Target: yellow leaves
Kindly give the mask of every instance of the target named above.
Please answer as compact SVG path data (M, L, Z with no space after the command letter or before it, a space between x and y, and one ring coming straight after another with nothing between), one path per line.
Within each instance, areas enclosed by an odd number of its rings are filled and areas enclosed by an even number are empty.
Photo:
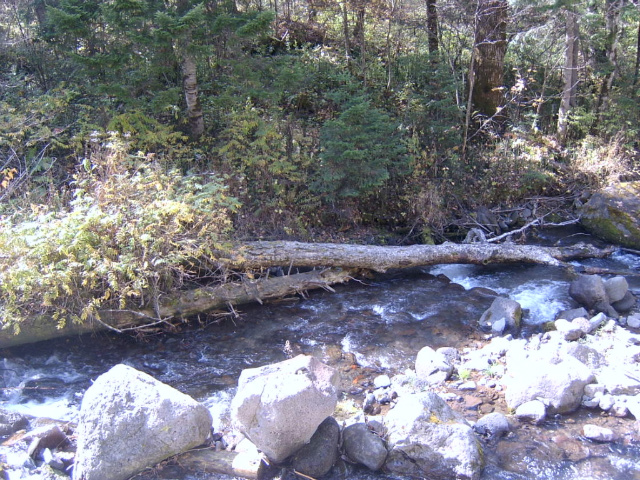
M7 168L0 171L0 190L6 189L19 171L15 168Z

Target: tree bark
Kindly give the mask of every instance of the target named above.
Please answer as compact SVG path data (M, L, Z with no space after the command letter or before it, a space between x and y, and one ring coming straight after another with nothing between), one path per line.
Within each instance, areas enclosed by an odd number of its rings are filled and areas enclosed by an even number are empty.
M566 139L568 127L568 116L573 106L575 106L578 80L577 64L578 52L578 35L579 31L578 18L577 14L568 10L566 13L566 34L564 76L564 84L558 116L558 124L557 131L560 142L563 143Z
M204 133L204 118L203 113L199 99L197 72L197 66L195 60L191 54L183 51L182 58L183 86L186 104L191 137L195 139L199 138Z
M437 0L426 0L427 16L427 25L428 47L429 55L434 56L438 52L439 46L438 29Z
M475 54L472 99L473 106L485 119L483 123L488 127L493 126L493 130L502 131L505 119L501 111L504 99L503 89L504 65L504 59L507 47L506 32L508 5L507 0L479 0L476 16L475 40L474 44Z

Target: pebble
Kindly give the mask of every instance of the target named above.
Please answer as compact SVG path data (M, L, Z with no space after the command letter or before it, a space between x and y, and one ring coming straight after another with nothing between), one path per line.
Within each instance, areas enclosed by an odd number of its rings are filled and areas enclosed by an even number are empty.
M389 376L387 375L380 375L375 378L373 382L376 389L381 388L386 388L390 386L391 385L391 381Z
M591 424L587 424L583 426L583 432L585 437L591 440L602 442L609 442L613 441L615 437L614 432L610 429Z
M466 382L465 382L458 387L461 390L475 390L477 389L477 385L476 384L474 381L468 381Z

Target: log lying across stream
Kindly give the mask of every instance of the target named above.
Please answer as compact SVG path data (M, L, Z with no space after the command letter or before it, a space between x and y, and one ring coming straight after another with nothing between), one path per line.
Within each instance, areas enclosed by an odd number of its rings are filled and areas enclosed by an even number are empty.
M312 271L281 276L267 276L219 285L169 293L161 297L156 308L145 308L138 310L102 310L99 319L80 325L72 325L59 329L51 319L44 317L33 318L22 324L18 336L8 330L0 330L0 349L23 344L106 329L112 329L120 332L140 328L144 325L158 325L221 309L227 310L238 305L296 295L318 288L331 289L331 285L346 282L368 271L381 272L396 269L443 264L515 264L520 263L541 264L559 267L571 267L566 262L577 259L604 257L614 252L613 248L601 249L585 244L563 247L549 247L509 244L457 244L398 246L385 246L319 243L281 242L249 242L240 244L228 252L220 252L216 262L222 267L238 272L257 272L279 266L286 274L298 268L314 268Z

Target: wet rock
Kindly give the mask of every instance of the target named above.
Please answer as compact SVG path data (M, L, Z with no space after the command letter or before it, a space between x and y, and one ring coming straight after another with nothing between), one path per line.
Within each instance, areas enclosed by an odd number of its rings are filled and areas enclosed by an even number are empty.
M591 440L601 442L612 442L615 438L615 434L611 429L590 424L585 424L583 427L583 433L585 437Z
M591 232L609 242L636 249L640 248L640 182L620 182L609 186L601 191L592 195L588 202L581 208L581 223Z
M292 359L262 367L243 370L238 381L238 391L231 404L231 413L233 424L275 463L279 463L306 444L325 418L333 413L337 402L338 372L311 356L300 355Z
M295 455L292 462L293 467L296 471L313 478L318 478L328 473L338 458L338 445L340 437L340 428L336 420L332 417L327 417L319 426L308 444L302 447Z
M453 367L448 361L446 357L441 353L434 351L431 347L425 346L418 352L415 363L415 369L418 379L426 381L430 383L440 383L448 379L451 375L453 371Z
M637 299L629 290L622 299L616 302L612 303L612 307L618 312L622 313L627 312L633 308L636 304Z
M595 377L588 367L573 357L567 357L563 359L554 358L550 359L542 355L534 355L508 365L509 374L504 380L507 387L505 399L509 407L514 409L531 400L540 400L546 403L549 413L568 413L578 408L581 402L585 385L595 382Z
M353 461L363 465L373 471L379 470L384 464L388 453L383 441L380 437L371 431L365 423L356 423L345 428L343 432L343 447L348 457Z
M529 423L538 424L542 423L546 418L546 406L540 400L533 400L524 403L517 407L515 414L516 418L520 421Z
M580 275L570 283L569 294L575 301L589 309L596 309L599 311L606 306L610 304L602 277L595 275Z
M78 440L76 460L73 478L77 480L124 480L146 468L154 465L171 456L202 444L210 433L212 419L208 409L188 396L160 382L146 374L122 364L114 367L96 379L83 398L77 430Z
M18 413L0 410L0 436L7 436L12 434L19 430L26 428L29 422L27 418L23 415Z
M418 478L428 478L436 480L442 480L454 478L462 480L478 480L483 468L483 458L482 449L476 439L472 429L463 417L454 411L434 392L424 392L400 397L397 404L387 415L389 456L386 463L386 469L396 475Z
M564 319L568 321L571 321L578 317L582 317L587 318L588 314L587 310L583 307L572 309L563 311L558 314L556 320L560 319Z
M627 281L624 277L620 276L615 277L611 278L604 281L605 290L608 298L609 303L613 304L623 299L628 292L629 287Z
M502 297L497 297L489 308L484 312L479 321L480 327L487 329L492 329L494 324L502 319L505 321L506 328L513 329L519 328L522 316L522 310L519 303L510 299Z
M33 445L34 445L32 455L36 453L36 450L45 449L45 448L54 449L63 447L69 444L69 439L57 424L51 424L40 427L30 431L25 435L23 439Z
M473 428L477 433L488 438L490 440L494 440L508 433L510 429L510 425L505 415L498 412L494 412L480 418L475 424Z

